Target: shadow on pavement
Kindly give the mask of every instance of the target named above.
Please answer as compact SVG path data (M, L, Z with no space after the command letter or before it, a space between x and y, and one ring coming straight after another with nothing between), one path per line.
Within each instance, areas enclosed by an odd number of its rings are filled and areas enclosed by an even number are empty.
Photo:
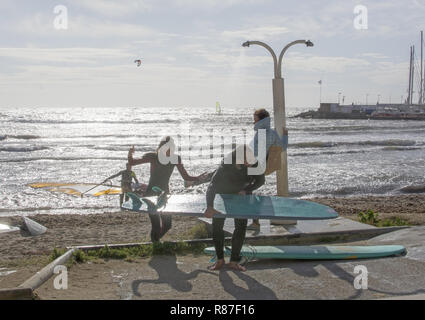
M215 273L209 271L203 270L196 270L189 273L186 273L180 270L177 265L177 258L174 254L173 256L153 256L148 264L156 271L158 275L158 279L144 279L134 280L132 283L132 290L134 295L139 297L141 296L138 290L141 283L145 283L162 284L168 284L174 289L180 292L188 292L192 290L192 284L188 281L197 277L201 273L216 275Z
M310 278L320 277L320 273L314 269L318 266L322 266L339 279L345 281L356 292L352 295L347 297L341 297L341 299L346 299L351 300L360 298L365 291L366 290L358 290L354 288L354 281L357 275L353 273L348 272L342 267L339 265L349 262L353 262L353 260L328 261L330 260L314 261L282 260L273 259L265 259L261 260L250 261L246 266L248 270L265 270L281 268L290 269L296 274L303 277ZM408 292L399 292L382 290L369 287L366 291L374 292L391 296L401 296L425 293L425 289L419 289ZM375 259L359 259L354 260L360 264L374 261ZM301 282L299 286L303 286Z
M235 284L234 283L227 270L221 270L219 273L219 279L225 292L229 293L231 295L236 299L249 300L276 300L278 299L275 293L270 289L251 277L247 275L243 272L236 271L232 271L243 281L248 285L248 290Z

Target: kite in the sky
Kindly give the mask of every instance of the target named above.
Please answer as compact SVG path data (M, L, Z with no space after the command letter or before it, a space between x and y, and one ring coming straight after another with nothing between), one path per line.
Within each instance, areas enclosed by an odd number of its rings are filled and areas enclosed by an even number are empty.
M142 62L140 59L138 60L133 61L138 64L137 65L139 68Z

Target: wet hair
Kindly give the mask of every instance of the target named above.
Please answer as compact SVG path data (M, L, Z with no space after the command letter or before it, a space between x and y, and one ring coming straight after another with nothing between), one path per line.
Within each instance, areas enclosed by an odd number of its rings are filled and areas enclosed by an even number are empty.
M172 137L168 136L165 137L163 137L160 142L156 150L158 152L162 146L163 146L168 143L170 143L170 149L174 150L174 145L175 147L174 140Z
M270 117L270 115L268 111L263 108L259 109L258 109L254 112L254 116L255 114L259 119L260 120L264 119L265 118Z

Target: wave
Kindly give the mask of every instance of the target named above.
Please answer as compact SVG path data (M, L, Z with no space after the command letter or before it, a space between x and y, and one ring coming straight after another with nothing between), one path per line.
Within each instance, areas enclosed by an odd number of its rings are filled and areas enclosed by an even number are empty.
M0 142L1 140L12 139L29 140L38 139L42 137L35 135L2 135L4 136L0 136Z
M93 161L97 160L116 161L127 161L127 158L119 157L97 157L99 158L91 157L38 157L34 158L30 158L12 159L6 159L0 160L0 163L10 163L21 162L42 161Z
M117 207L115 206L83 206L79 207L39 207L17 208L0 208L0 213L17 212L33 212L37 211L66 210L90 210L94 209L98 210L109 209L117 209Z
M414 185L410 186L407 186L400 189L398 190L404 193L425 193L425 185Z
M115 120L117 121L109 120L51 120L17 119L12 119L14 120L3 121L10 123L18 123L41 124L150 124L173 123L179 123L183 121L171 119L146 120Z
M363 145L382 146L412 146L416 144L416 141L410 140L390 139L389 140L377 141L364 141L356 143L352 143L354 144Z
M355 196L378 195L391 194L396 194L398 190L399 186L392 184L388 184L386 185L382 185L378 187L371 185L347 186L341 187L334 189L329 189L317 190L313 192L312 191L298 192L299 193L304 194L300 196L336 196L340 197Z
M315 141L313 142L305 142L293 144L289 144L289 148L327 148L332 147L337 145L337 143L333 142L327 142Z
M148 134L144 135L130 134L107 134L103 135L92 135L76 136L68 137L71 138L156 138L160 136L158 135L154 135Z
M368 150L348 150L344 151L336 150L338 151L334 151L314 152L310 152L288 153L288 156L292 157L293 156L307 156L326 155L345 154L355 154L371 152Z
M50 149L50 148L42 146L35 146L33 147L6 147L0 148L0 152L30 152L43 150Z
M420 131L425 129L425 125L414 125L407 127L384 126L380 127L374 126L364 126L354 125L352 126L348 125L346 126L334 126L310 127L312 126L307 127L301 126L297 128L290 128L290 131L321 132L319 133L327 132L338 132L343 133L347 131L357 132L362 131L392 131L396 129L403 132L413 130L420 130Z
M392 139L387 140L377 141L366 140L368 141L348 142L329 142L317 141L297 143L293 144L289 144L289 148L327 148L341 146L412 146L416 145L416 141L410 140Z
M422 149L418 147L403 147L393 146L389 146L387 147L382 148L383 151L409 151Z
M114 151L128 152L129 148L133 145L121 145L117 146L85 146L95 150ZM156 146L146 146L142 147L134 145L136 147L135 148L138 155L139 154L149 152L154 152L156 148ZM135 156L136 159L139 156Z

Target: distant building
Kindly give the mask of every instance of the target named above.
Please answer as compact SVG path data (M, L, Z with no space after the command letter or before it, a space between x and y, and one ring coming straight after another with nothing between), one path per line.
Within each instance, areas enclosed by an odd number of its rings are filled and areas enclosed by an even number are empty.
M337 118L358 119L362 118L381 119L418 119L422 120L425 119L425 105L413 104L387 104L365 105L355 105L354 103L350 105L341 105L338 103L321 103L318 112L318 116L321 118Z

